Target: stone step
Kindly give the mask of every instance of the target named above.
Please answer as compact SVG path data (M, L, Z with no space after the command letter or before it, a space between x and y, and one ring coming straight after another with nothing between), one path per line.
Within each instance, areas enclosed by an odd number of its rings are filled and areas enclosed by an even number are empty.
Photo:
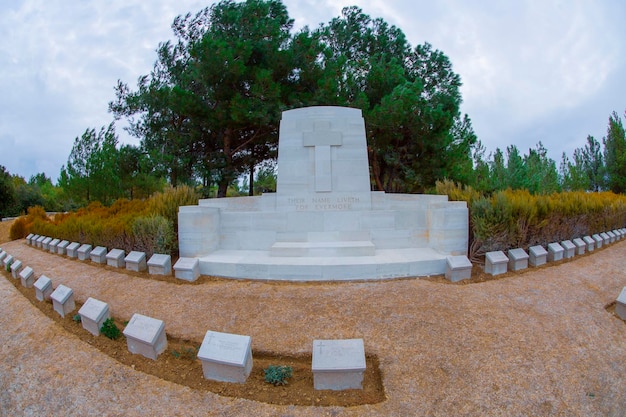
M335 257L358 256L375 256L375 245L370 241L307 241L305 242L275 242L270 249L270 256L275 257Z

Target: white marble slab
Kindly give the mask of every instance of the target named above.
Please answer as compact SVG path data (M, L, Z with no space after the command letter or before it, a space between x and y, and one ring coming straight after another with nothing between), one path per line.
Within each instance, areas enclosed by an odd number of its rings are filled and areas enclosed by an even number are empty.
M106 264L107 262L106 258L107 252L107 248L100 246L96 246L90 253L90 258L93 263L102 264Z
M110 313L108 303L89 297L77 313L81 316L82 327L95 336L99 336L104 321L110 318Z
M41 275L37 281L34 284L36 298L40 301L44 301L50 299L50 294L51 296L53 290L52 283L51 279L44 275Z
M314 376L314 388L317 390L333 390L362 389L363 374L366 368L366 363L363 339L345 339L341 340L314 340L313 344L312 361L312 369Z
M82 244L77 250L77 258L82 261L89 260L90 260L90 254L92 250L92 245L88 244Z
M163 321L136 313L135 313L124 330L123 333L127 340L127 346L129 351L134 354L139 354L150 359L156 360L159 355L164 352L167 346L167 342L165 330L165 325Z
M163 254L153 254L147 262L148 270L149 274L158 275L171 275L172 266L171 263L171 256Z
M126 265L126 269L137 272L142 272L147 270L146 256L144 252L136 251L131 251L124 259Z
M66 240L62 240L57 246L57 254L61 255L65 255L67 250L67 246L69 246L70 242Z
M508 268L512 271L517 271L522 270L528 268L528 263L529 257L528 253L521 248L516 248L508 251L508 257L509 261L508 264Z
M34 272L32 268L28 266L26 266L20 271L19 275L21 283L22 286L26 288L32 288L34 284Z
M548 253L542 245L536 245L529 248L529 265L537 267L547 263L547 257Z
M69 258L76 259L78 256L78 250L81 245L77 242L73 242L66 246L66 254Z
M615 313L623 320L626 320L626 287L624 287L621 292L616 301Z
M575 256L577 247L576 246L572 241L568 240L561 241L561 245L564 251L563 252L563 258L567 259L571 258Z
M445 275L447 279L453 282L458 282L458 281L471 278L472 264L467 256L461 255L455 256L446 256L446 271Z
M53 309L62 317L72 312L75 308L75 304L74 297L72 289L62 284L60 284L52 293L50 296L53 302Z
M207 331L197 356L201 360L203 369L204 377L208 379L225 382L244 383L250 374L253 364L251 345L251 337L249 336L218 332L214 331Z
M193 258L181 257L174 265L175 277L181 279L189 281L195 281L200 275L199 261L197 258Z
M106 254L107 265L117 268L125 268L125 263L124 259L125 257L125 251L120 249L113 249Z
M509 260L509 258L505 255L503 251L493 251L491 252L487 252L485 256L485 273L492 275L497 275L502 274L507 272L507 268Z

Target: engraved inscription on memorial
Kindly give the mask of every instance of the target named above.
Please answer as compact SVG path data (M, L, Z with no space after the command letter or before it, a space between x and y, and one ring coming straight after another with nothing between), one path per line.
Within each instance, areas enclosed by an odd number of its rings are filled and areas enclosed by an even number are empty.
M293 197L287 199L287 203L292 206L298 211L305 211L309 210L320 211L344 211L353 210L353 204L357 204L361 202L360 197L350 196L331 196L327 197Z

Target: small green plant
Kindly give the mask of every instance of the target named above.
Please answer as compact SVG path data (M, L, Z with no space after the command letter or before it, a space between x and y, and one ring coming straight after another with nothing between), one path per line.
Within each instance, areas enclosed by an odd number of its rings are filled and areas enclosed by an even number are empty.
M173 350L172 349L171 354L177 359L181 359L179 358L194 360L196 359L197 352L197 348L191 347L190 347L181 351Z
M11 266L13 262L12 260L8 262L7 261L6 268L5 266L7 272L11 273Z
M265 381L274 385L274 386L283 385L287 385L286 379L291 378L293 373L292 367L290 366L271 365L266 369L264 369L265 377Z
M107 318L109 319L105 320L100 330L101 333L110 339L114 340L118 339L121 335L121 333L119 329L115 324L113 319L111 318Z
M73 321L77 323L80 323L81 321L81 316L78 314L77 314L73 316Z

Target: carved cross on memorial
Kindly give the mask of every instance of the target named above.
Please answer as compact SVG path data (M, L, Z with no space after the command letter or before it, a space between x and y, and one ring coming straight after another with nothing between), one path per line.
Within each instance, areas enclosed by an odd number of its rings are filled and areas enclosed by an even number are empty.
M332 191L331 146L342 146L342 134L339 132L334 132L330 130L330 121L314 121L314 127L312 132L303 132L303 147L314 147L315 169L315 192L328 192Z

